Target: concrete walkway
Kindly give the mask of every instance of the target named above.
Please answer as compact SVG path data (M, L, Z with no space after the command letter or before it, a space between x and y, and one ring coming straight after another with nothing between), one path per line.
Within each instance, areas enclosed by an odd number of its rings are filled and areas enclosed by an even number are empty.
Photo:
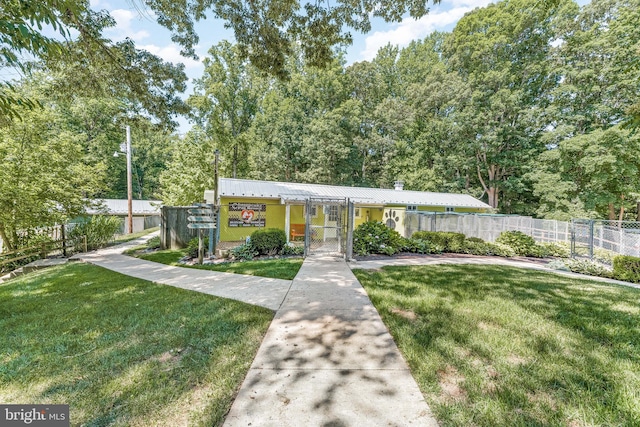
M277 312L226 420L224 426L319 426L438 426L396 345L366 293L343 259L328 257L307 257L281 307Z
M72 259L80 260L130 276L162 284L205 293L212 295L236 300L268 308L275 311L280 307L292 283L290 280L273 279L260 277L171 266L143 260L122 254L124 250L140 245L156 234L151 234L127 243L92 252L75 255Z

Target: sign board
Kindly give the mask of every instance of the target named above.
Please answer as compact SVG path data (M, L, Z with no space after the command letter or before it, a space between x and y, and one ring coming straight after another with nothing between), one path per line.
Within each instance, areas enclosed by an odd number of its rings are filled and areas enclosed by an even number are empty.
M191 222L210 222L214 221L214 216L210 215L212 216L188 216L187 220Z
M211 209L188 209L187 212L191 215L209 215L209 216L213 215L213 210Z
M191 223L187 224L187 228L192 229L214 229L216 228L216 224L211 222L209 223L201 222L203 223Z

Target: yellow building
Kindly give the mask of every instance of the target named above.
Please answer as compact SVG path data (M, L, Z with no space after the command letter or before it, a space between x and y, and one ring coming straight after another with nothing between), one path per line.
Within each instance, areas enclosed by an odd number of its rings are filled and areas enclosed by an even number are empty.
M305 240L305 236L320 242L337 241L348 227L352 230L365 221L380 221L404 235L404 221L409 211L476 213L490 212L490 206L468 195L460 194L407 191L402 189L402 183L397 181L395 189L386 189L334 186L325 185L221 178L219 182L218 202L220 206L218 237L220 242L242 242L258 228L278 228L284 230L289 241ZM206 190L204 196L207 203L216 203L213 190Z

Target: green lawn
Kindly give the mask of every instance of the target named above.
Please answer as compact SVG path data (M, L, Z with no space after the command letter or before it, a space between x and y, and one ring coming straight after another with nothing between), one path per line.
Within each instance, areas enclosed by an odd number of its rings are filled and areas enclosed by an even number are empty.
M272 278L291 280L295 277L303 263L303 258L283 258L277 259L222 263L218 264L190 265L178 264L178 262L187 252L183 250L165 250L139 255L139 257L143 259L164 264L184 267L226 272Z
M400 347L424 395L442 426L640 426L640 290L529 270L491 266L425 266L388 268L378 271L355 271Z
M221 424L260 344L273 315L270 310L233 301L135 279L93 266L79 263L44 270L17 278L0 286L0 403L62 403L70 405L72 425L101 426L204 425L209 426Z
M148 229L133 233L129 234L124 234L116 236L114 240L113 244L119 244L127 242L147 235L157 231L161 228L157 227L154 227Z

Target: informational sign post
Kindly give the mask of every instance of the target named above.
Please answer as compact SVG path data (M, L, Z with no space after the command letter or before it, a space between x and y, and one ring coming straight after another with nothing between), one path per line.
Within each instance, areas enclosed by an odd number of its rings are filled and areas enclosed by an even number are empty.
M193 209L188 209L188 222L187 227L190 229L194 229L198 230L198 237L199 241L198 250L198 264L202 264L204 257L204 230L216 228L216 218L214 206L210 204L204 204L196 203Z

